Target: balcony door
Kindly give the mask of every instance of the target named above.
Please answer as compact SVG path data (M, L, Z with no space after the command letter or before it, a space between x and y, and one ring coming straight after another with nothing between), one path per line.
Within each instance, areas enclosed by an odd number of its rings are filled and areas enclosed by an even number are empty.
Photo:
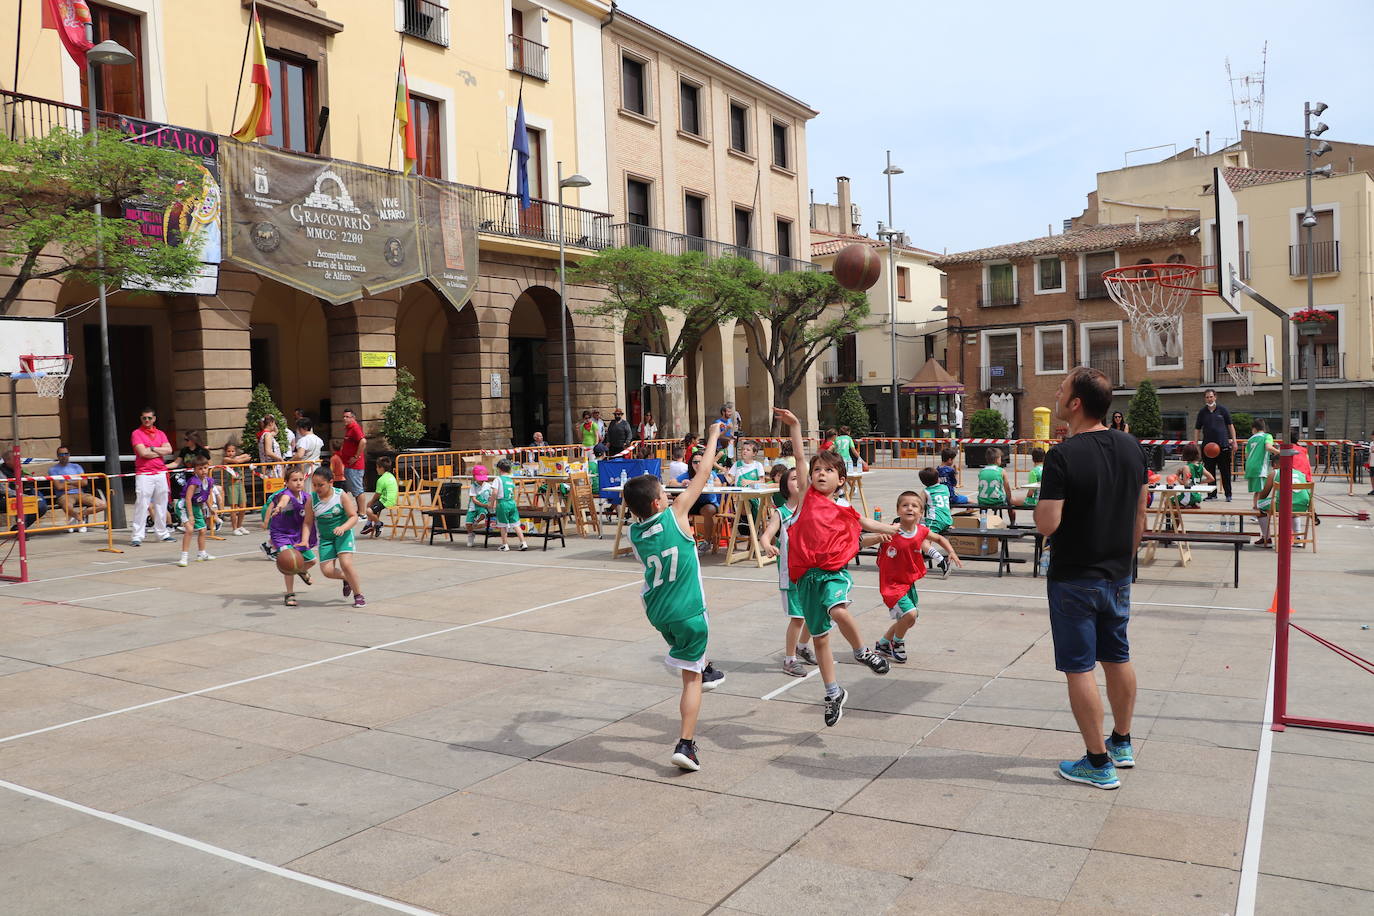
M103 111L141 118L145 117L144 83L144 57L141 24L141 19L138 15L91 2L89 6L96 43L112 38L135 56L134 64L124 66L93 66L96 91L95 98L97 108ZM82 105L85 109L90 103L84 67L80 72Z
M986 338L987 354L987 383L985 387L989 390L1004 390L1020 387L1019 382L1018 344L1019 332L1012 331L1003 333L988 333Z
M1210 324L1211 348L1210 354L1211 358L1205 380L1207 384L1230 384L1230 378L1226 367L1232 364L1249 362L1248 338L1249 334L1248 319L1242 318L1213 320Z
M1093 327L1087 328L1085 337L1088 354L1088 366L1104 373L1115 387L1122 385L1120 342L1119 338L1120 330L1117 325Z
M521 235L542 237L544 233L544 217L543 208L539 201L545 200L543 156L543 131L535 128L527 128L528 143L530 154L526 169L529 191L532 202L530 207L519 211ZM516 207L520 207L517 199Z

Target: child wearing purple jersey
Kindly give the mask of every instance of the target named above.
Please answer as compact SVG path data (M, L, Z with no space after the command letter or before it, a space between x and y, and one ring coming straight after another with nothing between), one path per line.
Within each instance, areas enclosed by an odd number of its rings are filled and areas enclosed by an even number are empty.
M283 574L285 585L284 605L288 607L297 607L293 588L295 575L299 575L306 585L312 584L308 571L314 564L315 556L311 547L314 542L314 522L312 501L304 492L305 473L297 466L287 472L286 489L273 498L267 519L270 545L274 551L290 548L297 550L305 562L304 568L296 574Z

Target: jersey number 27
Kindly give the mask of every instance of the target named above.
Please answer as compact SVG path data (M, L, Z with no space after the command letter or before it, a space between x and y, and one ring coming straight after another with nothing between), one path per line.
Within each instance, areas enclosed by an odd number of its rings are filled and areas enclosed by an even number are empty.
M664 560L666 559L668 566L667 583L675 582L678 568L678 547L674 546L664 551L659 555L649 555L645 560L647 568L653 572L651 587L658 587L664 584Z

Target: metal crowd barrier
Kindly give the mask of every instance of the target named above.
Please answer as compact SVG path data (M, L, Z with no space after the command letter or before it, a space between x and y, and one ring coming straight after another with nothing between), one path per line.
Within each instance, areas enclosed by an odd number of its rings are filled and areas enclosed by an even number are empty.
M0 519L0 539L17 537L20 511L25 518L25 536L54 532L68 532L79 533L81 528L103 530L106 536L106 546L97 549L105 552L122 553L113 543L113 535L108 508L111 497L111 479L103 473L85 473L71 476L23 476L18 481L7 478L0 479L0 491L4 506ZM99 507L76 505L83 496L92 497L102 502ZM74 500L69 509L61 504L68 495ZM68 493L76 486L80 492ZM77 521L72 521L72 513L77 514ZM89 513L89 517L82 520L83 513ZM22 495L16 494L16 483Z

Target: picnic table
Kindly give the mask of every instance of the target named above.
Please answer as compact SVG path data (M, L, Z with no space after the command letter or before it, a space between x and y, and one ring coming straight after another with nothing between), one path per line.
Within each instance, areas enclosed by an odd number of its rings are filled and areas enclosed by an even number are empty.
M726 486L712 485L704 488L703 495L720 495L721 503L717 516L717 526L723 519L727 525L728 538L725 560L727 566L743 560L752 560L759 568L777 561L775 557L766 556L762 550L761 534L772 507L771 495L780 492L776 486ZM617 508L617 529L611 557L617 558L633 551L626 541L625 528L626 507L622 498ZM675 497L685 491L686 486L664 486L668 494ZM622 487L604 487L602 491L620 494ZM746 548L742 550L735 549L740 540L745 540ZM741 532L741 521L745 522L746 530Z

